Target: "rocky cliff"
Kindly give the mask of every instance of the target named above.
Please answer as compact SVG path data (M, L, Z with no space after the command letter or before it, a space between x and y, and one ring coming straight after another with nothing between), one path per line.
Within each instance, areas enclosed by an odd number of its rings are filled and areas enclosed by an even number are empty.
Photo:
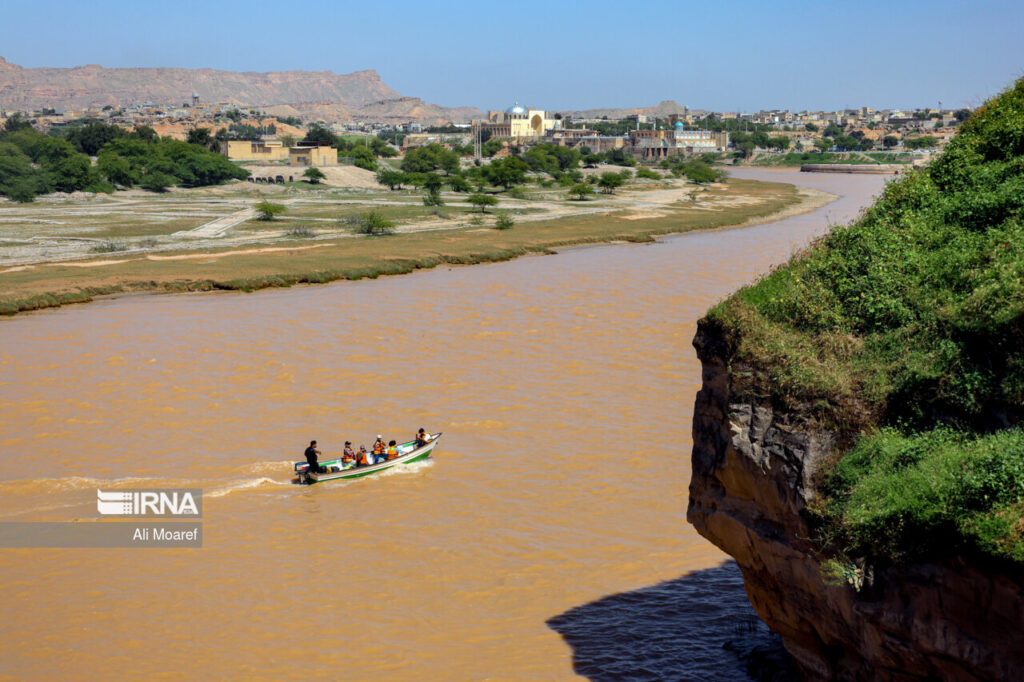
M738 560L751 603L768 626L780 634L807 680L1024 680L1024 576L1016 565L951 558L938 563L880 567L861 565L840 580L827 576L813 541L813 515L809 513L819 493L817 472L834 461L838 437L815 421L811 404L782 408L757 391L767 376L760 369L735 362L734 344L722 329L706 320L700 324L694 343L703 367L703 385L696 399L693 426L692 474L688 518L701 534Z
M480 114L473 108L446 108L405 97L384 83L376 70L365 70L341 75L328 71L240 72L209 69L157 68L105 68L96 64L69 68L25 68L0 58L0 110L30 110L46 107L77 109L90 106L123 105L146 101L163 104L189 101L193 91L205 102L226 102L241 106L294 105L301 114L312 115L319 106L326 120L350 120L354 118L438 121L461 121Z

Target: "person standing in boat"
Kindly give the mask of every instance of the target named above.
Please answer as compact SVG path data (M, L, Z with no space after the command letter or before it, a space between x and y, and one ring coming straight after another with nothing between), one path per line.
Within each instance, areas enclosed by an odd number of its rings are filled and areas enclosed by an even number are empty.
M322 453L316 448L317 442L316 440L312 440L309 447L306 448L305 455L309 468L309 473L324 473L318 462L318 456Z
M380 462L386 454L386 447L382 435L378 434L372 450L375 459L374 463Z

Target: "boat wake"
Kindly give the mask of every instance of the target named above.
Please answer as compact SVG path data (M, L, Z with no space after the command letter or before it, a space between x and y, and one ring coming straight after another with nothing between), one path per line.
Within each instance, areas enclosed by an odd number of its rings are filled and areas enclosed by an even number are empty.
M150 477L126 477L110 479L76 476L58 478L18 479L0 482L0 496L6 497L15 496L29 496L44 495L95 488L109 489L113 490L132 487L155 487L168 485L165 479Z
M294 460L274 460L257 462L240 467L236 470L240 473L254 475L271 475L284 473L288 474L292 473Z
M264 476L262 477L237 480L220 487L214 488L212 490L204 491L204 498L217 498L222 497L234 492L255 488L277 486L291 486L290 480L277 480ZM280 467L279 462L275 465Z
M357 481L364 481L376 478L391 476L414 474L426 468L432 467L434 461L431 457L423 460L419 461L392 467L370 476L360 479L354 479Z

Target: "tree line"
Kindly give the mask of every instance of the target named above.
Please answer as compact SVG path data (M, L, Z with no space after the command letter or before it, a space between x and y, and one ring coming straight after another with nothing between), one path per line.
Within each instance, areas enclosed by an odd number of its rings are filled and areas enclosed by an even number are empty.
M579 167L582 162L589 164L614 159L621 166L635 166L636 160L621 148L601 154L594 154L585 149L572 149L544 142L525 151L513 146L511 155L492 160L489 164L476 164L462 169L459 153L436 144L427 145L407 152L398 169L382 168L377 172L377 181L392 190L399 190L406 186L420 188L425 191L424 204L431 206L444 205L439 192L446 186L453 192L471 193L469 201L483 210L492 203L490 193L503 191L514 197L528 181L528 173L534 173L538 184L544 187L560 186L568 189L571 196L584 200L594 193L595 187L603 193L611 194L634 175L628 168L585 177ZM661 164L671 175L700 184L720 181L726 174L711 167L705 160L674 156ZM642 167L636 177L658 179L663 175Z
M29 202L39 195L56 191L65 192L83 191L101 193L113 192L117 187L126 188L139 187L159 193L174 185L195 187L218 184L231 179L246 179L249 173L203 145L160 137L149 126L139 126L132 131L100 122L92 122L50 135L39 132L17 114L7 120L0 136L0 194L18 202Z

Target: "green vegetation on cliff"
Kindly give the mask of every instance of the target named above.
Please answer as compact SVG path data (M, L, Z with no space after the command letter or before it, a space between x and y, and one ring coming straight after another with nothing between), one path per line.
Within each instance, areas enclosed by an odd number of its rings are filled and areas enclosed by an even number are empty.
M765 369L765 384L748 388L784 404L809 406L815 417L838 432L845 455L824 480L825 498L818 510L830 551L888 560L977 551L1024 561L1024 435L1020 427L1024 407L1024 80L977 111L938 159L887 187L882 197L854 224L836 229L786 265L730 298L710 313L711 322L724 326L735 343L733 366L751 365Z

